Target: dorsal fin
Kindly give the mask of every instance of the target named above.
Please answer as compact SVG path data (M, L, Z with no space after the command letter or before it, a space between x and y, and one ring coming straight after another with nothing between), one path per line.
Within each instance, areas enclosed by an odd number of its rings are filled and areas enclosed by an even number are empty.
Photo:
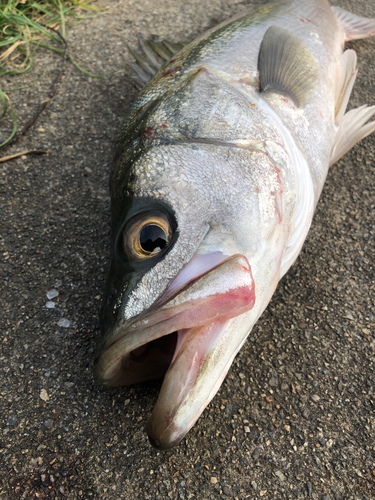
M310 93L316 84L319 77L319 70L317 62L311 53L299 38L288 31L277 26L271 26L267 31L261 43L258 62L258 66L260 82L260 89L262 92L269 91L277 91L289 95L295 102L298 107L301 107L306 101Z
M129 67L133 70L135 74L132 78L139 89L143 88L148 81L156 74L158 70L178 52L183 48L183 44L171 43L167 41L161 41L145 40L138 34L139 42L139 49L137 50L127 47L137 63L127 63Z

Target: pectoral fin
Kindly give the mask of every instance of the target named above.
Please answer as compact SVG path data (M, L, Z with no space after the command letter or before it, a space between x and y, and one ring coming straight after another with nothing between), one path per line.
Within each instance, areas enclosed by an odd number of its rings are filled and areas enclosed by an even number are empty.
M339 23L343 28L345 32L346 37L346 41L365 38L372 36L375 36L375 19L372 19L358 16L338 7L332 7L332 10L336 18Z
M352 50L346 50L341 57L336 86L335 117L335 121L338 126L334 147L332 151L330 165L334 164L352 148L357 143L370 134L375 131L375 122L366 123L375 113L375 106L371 107L364 106L351 110L345 114L346 109L357 74L356 64L357 60L356 53ZM333 8L338 20L344 25L347 36L347 40L357 38L361 38L368 36L375 35L375 20L370 20L365 18L361 18L339 8Z
M340 124L345 112L357 74L356 63L357 65L357 57L354 50L347 50L342 54L338 70L338 76L336 82L335 118L336 124Z
M305 103L316 84L319 78L319 70L317 62L313 56L300 39L288 31L277 26L272 26L267 31L262 41L259 54L258 65L260 84L260 89L262 92L273 91L284 93L291 97L299 108Z
M348 152L354 145L375 131L375 121L365 124L375 113L375 106L370 107L364 106L351 110L345 114L340 123L331 157L330 165L332 165Z

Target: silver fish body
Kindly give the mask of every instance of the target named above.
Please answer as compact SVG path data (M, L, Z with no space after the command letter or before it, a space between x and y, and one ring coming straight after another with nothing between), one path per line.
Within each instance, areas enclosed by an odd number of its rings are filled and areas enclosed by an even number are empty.
M164 376L162 388L148 426L149 439L157 447L168 448L177 444L191 427L219 388L236 354L272 296L278 282L298 256L308 231L329 167L357 142L375 129L374 124L364 125L375 110L366 107L344 114L356 73L356 57L354 51L343 52L344 40L375 35L375 22L330 7L326 0L280 0L261 5L218 26L184 48L162 67L145 87L133 108L116 148L116 157L111 179L113 256L102 312L103 337L95 367L97 383L113 386L127 385Z

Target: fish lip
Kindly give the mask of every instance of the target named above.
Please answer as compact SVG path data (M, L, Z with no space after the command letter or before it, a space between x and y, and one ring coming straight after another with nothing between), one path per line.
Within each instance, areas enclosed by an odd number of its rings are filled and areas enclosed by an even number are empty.
M123 338L129 333L133 333L145 327L144 325L134 330L131 330L132 326L138 322L148 320L147 318L154 315L155 311L165 306L176 298L180 294L185 291L195 283L206 275L220 267L223 264L237 256L237 254L230 256L224 256L219 263L201 273L200 273L184 282L176 288L171 288L175 280L167 288L159 298L155 302L152 306L142 313L132 318L124 324L118 326L113 329L112 341L110 342L106 341L104 345L105 349L108 349ZM111 329L109 329L104 336L107 336ZM120 332L124 332L122 336Z
M163 309L190 289L193 289L195 284L204 279L219 268L229 265L234 262L243 260L243 264L248 266L248 270L252 281L251 268L246 258L238 253L223 260L205 272L191 279L174 290L169 294L164 293L161 298L157 301L144 313L132 319L129 323L118 326L114 331L110 342L107 341L102 348L95 362L94 377L97 384L111 386L130 385L137 382L123 383L116 381L115 367L117 366L120 371L118 364L128 355L136 349L157 339L172 334L177 331L176 328L170 328L150 336L144 335L143 341L134 342L134 346L130 348L121 349L121 344L130 339L130 343L134 337L139 334L141 337L143 332L152 329L162 330L170 318L173 321L174 316L168 317L150 324L150 320L154 319ZM201 324L190 324L189 328L197 327L201 326ZM115 374L111 376L111 371ZM251 305L253 308L254 302Z

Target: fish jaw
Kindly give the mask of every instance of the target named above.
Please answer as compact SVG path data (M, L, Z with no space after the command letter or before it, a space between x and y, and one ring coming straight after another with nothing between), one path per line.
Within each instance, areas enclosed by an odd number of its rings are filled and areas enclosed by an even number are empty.
M226 258L216 256L213 262L225 259L207 271L207 255L203 259L203 265L196 268L200 271L205 270L201 276L195 277L185 274L186 283L175 288L176 283L148 312L114 331L97 361L95 369L96 382L110 386L128 385L166 376L148 428L151 443L160 448L168 448L177 444L192 426L219 388L235 355L246 337L249 329L238 332L234 326L238 318L253 309L256 300L255 287L250 265L246 257L238 254Z
M120 323L109 335L106 343L97 360L95 368L95 378L97 383L110 386L130 385L163 376L172 360L174 353L172 340L165 337L187 329L195 328L230 319L253 308L255 301L255 286L248 260L243 255L233 255L195 279L191 279L171 294L167 293L163 302L158 301L148 312L136 318L131 322ZM155 350L164 351L165 363ZM162 342L167 342L163 349ZM155 374L153 370L153 362L155 366Z
M200 327L179 331L177 345L180 344L177 353L164 378L163 384L156 404L147 425L147 430L150 442L156 448L165 450L176 446L183 438L191 428L219 389L235 356L242 344L248 333L248 329L239 330L240 335L236 335L236 328L237 318L233 318L227 321L217 322Z

